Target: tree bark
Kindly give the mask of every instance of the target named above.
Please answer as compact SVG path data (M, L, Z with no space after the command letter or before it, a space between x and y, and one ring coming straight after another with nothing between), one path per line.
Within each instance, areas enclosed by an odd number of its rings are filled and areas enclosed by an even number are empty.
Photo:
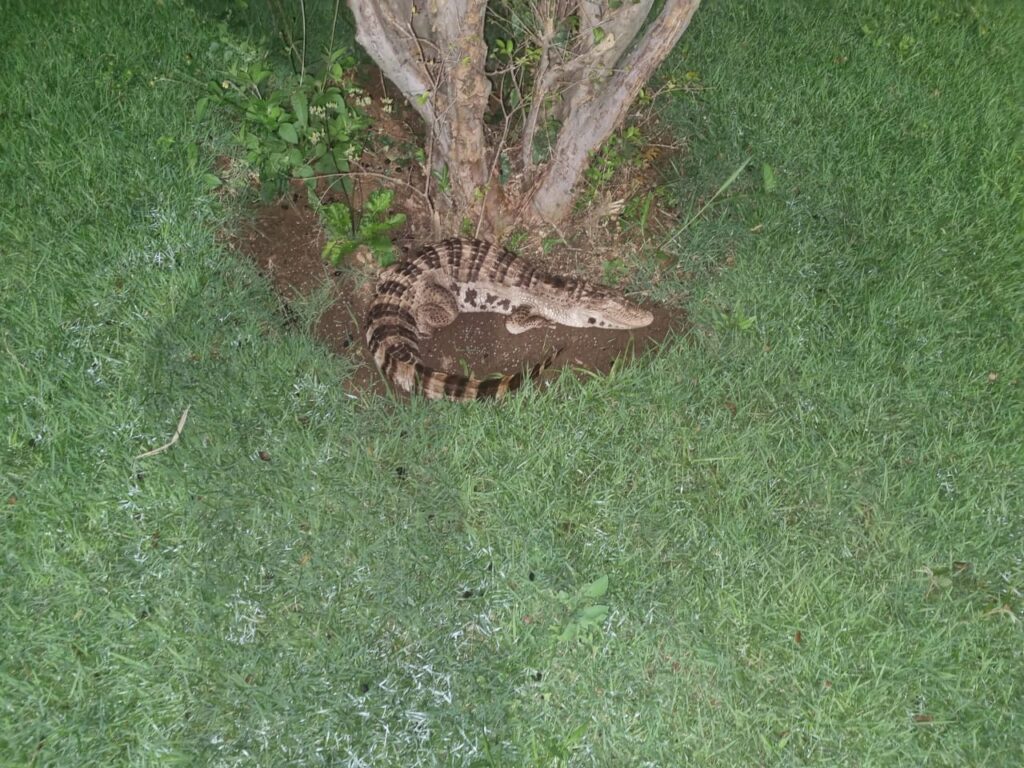
M427 97L433 89L421 49L417 42L412 25L412 0L390 0L380 3L364 0L351 0L350 7L356 22L356 40L372 58L387 78L399 88L403 95L430 127L435 121L433 105Z
M425 121L430 132L432 169L439 179L447 179L441 198L449 227L458 226L460 216L475 210L482 213L485 229L492 231L502 229L504 202L499 185L490 183L484 118L491 87L484 68L487 52L484 34L486 3L479 0L441 0L415 5L409 0L350 0L357 27L357 40Z
M573 200L572 190L586 169L592 152L597 150L623 121L630 106L644 84L676 44L688 25L701 0L667 0L661 12L648 28L639 44L622 59L615 72L603 82L583 81L571 96L563 123L548 163L534 187L530 202L534 211L541 219L553 223L561 221L570 212Z
M523 126L522 167L528 191L508 205L498 180L490 178L502 147L487 147L484 119L492 86L486 72L487 49L484 33L487 0L348 0L358 28L357 40L428 125L431 165L436 177L449 183L436 185L449 227L458 227L464 217L474 213L486 234L499 234L509 222L512 207L525 222L543 220L556 224L571 211L573 189L585 172L592 152L598 149L622 122L638 92L679 39L701 0L667 0L657 17L644 29L654 0L626 1L613 10L608 3L587 0L535 4L535 12L543 14L537 40L543 51ZM545 167L533 165L533 141L541 121L548 118L551 109L562 125ZM580 17L580 28L570 46L553 50L555 23L574 13Z

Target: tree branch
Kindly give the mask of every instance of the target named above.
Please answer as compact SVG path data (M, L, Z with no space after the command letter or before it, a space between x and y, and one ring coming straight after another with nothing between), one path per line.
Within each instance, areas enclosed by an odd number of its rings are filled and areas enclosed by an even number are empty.
M548 88L559 82L563 97L557 108L558 117L564 121L576 102L588 100L597 83L609 76L633 41L646 20L654 0L639 0L635 3L625 4L602 18L600 4L592 1L580 3L579 9L583 20L575 42L576 55L552 69L548 75L549 81ZM595 34L600 28L602 35Z
M672 49L688 25L701 0L666 0L664 8L647 30L642 39L625 57L619 69L601 85L575 94L548 163L532 195L533 208L540 217L548 221L558 221L566 215L572 203L571 189L586 170L590 154L601 146L623 120L640 89Z
M546 9L543 14L544 29L539 41L539 45L541 53L530 99L530 106L524 126L521 151L521 161L524 171L528 176L533 166L533 144L540 115L544 108L550 82L547 77L550 63L550 45L555 33L554 5L550 1L546 3Z
M411 28L412 4L409 0L389 0L385 3L372 0L350 0L349 5L356 22L356 40L373 59L382 72L397 86L406 99L428 125L433 126L435 119L434 108L430 98L424 98L432 92L431 81L425 65L421 49Z

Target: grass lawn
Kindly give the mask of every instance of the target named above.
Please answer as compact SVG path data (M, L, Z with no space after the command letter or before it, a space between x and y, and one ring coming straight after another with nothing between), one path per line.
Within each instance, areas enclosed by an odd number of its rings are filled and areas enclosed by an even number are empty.
M92 2L5 4L0 65L0 417L0 762L6 765L671 766L677 765L1024 765L1024 162L1022 158L1024 8L1018 2L705 2L666 71L704 87L663 101L664 119L689 146L664 195L686 218L750 155L748 171L671 246L679 267L651 295L687 307L696 329L660 355L583 384L565 377L547 392L465 407L345 396L340 384L351 368L285 325L267 282L215 242L214 232L238 218L204 189L203 176L232 129L219 119L196 123L194 73L216 73L215 19L177 2ZM166 441L190 405L180 443L158 457L132 458Z

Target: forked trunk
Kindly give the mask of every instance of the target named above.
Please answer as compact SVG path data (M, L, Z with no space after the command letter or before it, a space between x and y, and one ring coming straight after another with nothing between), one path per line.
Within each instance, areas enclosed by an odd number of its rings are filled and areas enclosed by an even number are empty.
M622 123L634 98L684 32L701 0L667 0L654 18L649 18L653 0L613 4L581 0L578 4L561 0L540 0L532 5L538 31L529 43L540 53L528 105L514 133L520 140L520 182L516 198L506 194L496 173L500 155L507 146L488 146L484 122L492 87L486 71L487 47L484 37L487 0L350 0L359 42L425 121L428 129L427 152L434 178L433 199L444 229L456 232L468 218L476 233L498 238L506 228L517 224L560 223L571 211L575 190L592 156ZM533 165L533 145L539 125L554 118L562 123L555 143L544 165ZM563 28L571 15L580 27L569 46L556 47L555 28ZM508 122L502 140L510 139Z

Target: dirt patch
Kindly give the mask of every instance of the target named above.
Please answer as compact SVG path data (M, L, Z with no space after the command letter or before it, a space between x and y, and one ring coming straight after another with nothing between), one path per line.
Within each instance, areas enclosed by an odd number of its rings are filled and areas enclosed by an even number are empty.
M371 391L383 394L387 389L367 349L362 335L363 321L373 296L376 270L369 255L357 254L335 269L320 257L326 239L316 213L308 206L303 195L295 194L292 198L259 210L250 226L230 243L232 248L253 261L271 281L286 308L322 290L329 292L330 304L313 325L313 336L334 352L359 361L360 365L346 385L353 394ZM552 378L564 366L580 371L607 373L617 359L625 355L642 354L658 346L671 332L682 333L688 328L684 314L645 304L656 315L653 324L635 331L604 331L560 326L513 335L504 330L504 317L488 313L462 315L420 346L425 364L452 372L469 372L480 377L499 372L514 372L527 362L540 362L554 349L562 349L545 378ZM404 257L414 255L412 243L398 243Z

